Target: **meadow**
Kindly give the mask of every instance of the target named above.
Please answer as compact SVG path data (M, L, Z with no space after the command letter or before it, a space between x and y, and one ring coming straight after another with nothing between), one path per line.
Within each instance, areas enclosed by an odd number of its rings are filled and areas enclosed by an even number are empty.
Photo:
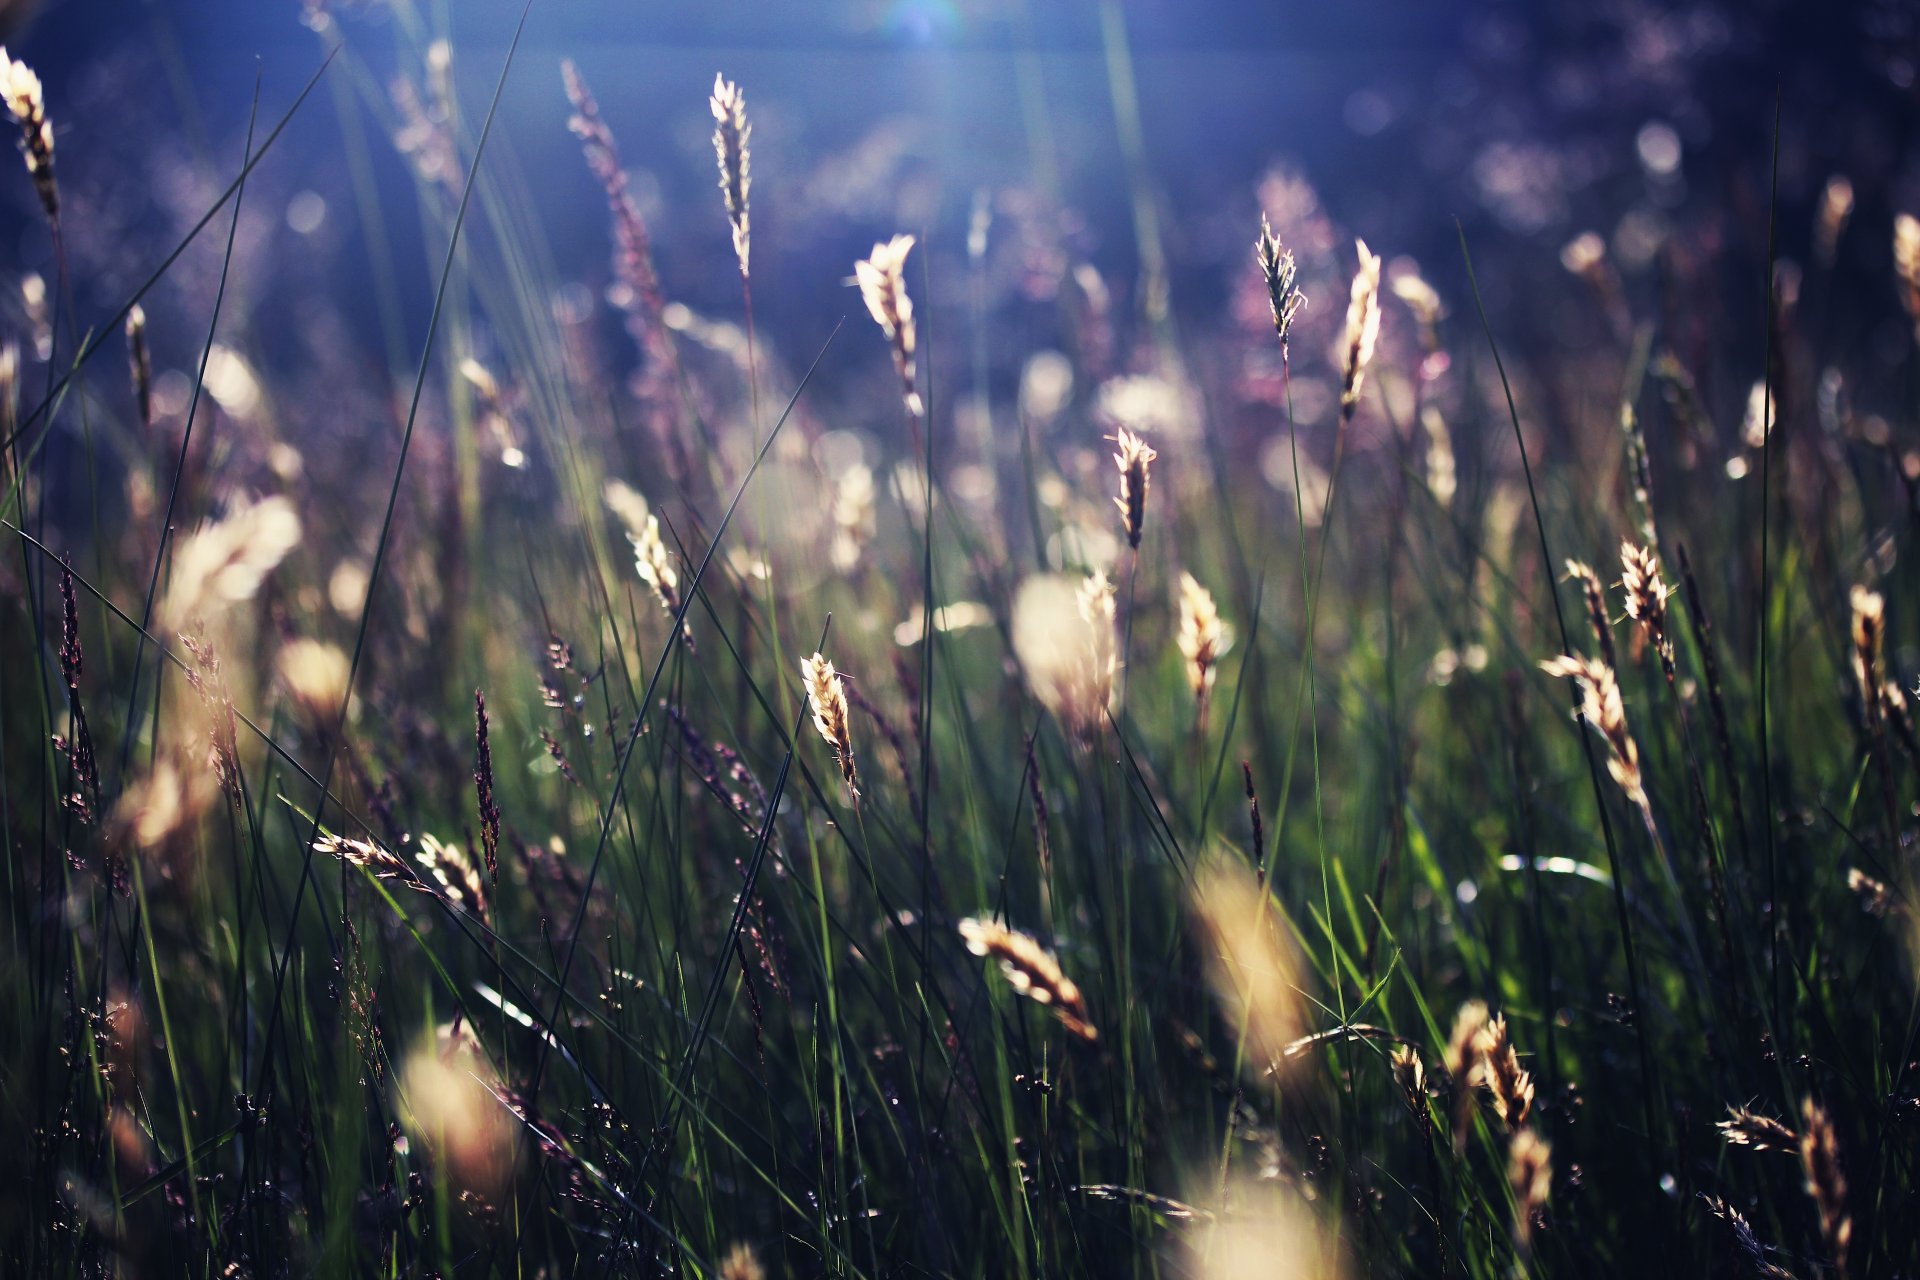
M1099 5L1124 212L1099 252L1056 188L979 189L912 222L857 227L861 253L780 263L780 174L811 164L756 133L753 82L689 83L673 121L622 118L572 61L461 55L408 5L383 29L309 0L313 80L260 93L238 155L216 154L179 239L125 230L131 286L88 284L89 202L62 198L68 153L101 138L61 119L68 88L0 58L23 227L0 334L1 1132L16 1164L0 1181L0 1255L18 1276L1596 1276L1899 1277L1920 1274L1920 934L1915 533L1920 530L1920 225L1880 175L1781 170L1776 117L1712 217L1580 232L1526 271L1497 239L1423 208L1448 253L1419 263L1278 166L1221 198L1233 260L1202 274L1157 195L1118 0ZM247 293L248 223L286 123L345 102L361 144L404 163L424 259L365 275L368 306L319 343L253 337L298 296ZM595 276L565 280L504 142L568 154L593 202ZM681 246L620 146L650 128L713 135ZM545 137L499 107L514 84L541 83L568 120ZM800 273L841 305L798 321L774 290ZM1681 137L1642 129L1637 164L1671 178ZM375 38L402 51L391 82L368 70Z

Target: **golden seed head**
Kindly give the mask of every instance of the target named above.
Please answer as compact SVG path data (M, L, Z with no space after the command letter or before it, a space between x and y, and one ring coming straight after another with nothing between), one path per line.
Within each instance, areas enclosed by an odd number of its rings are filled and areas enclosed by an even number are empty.
M901 234L884 243L876 243L869 258L855 263L855 277L869 312L891 343L897 372L903 381L905 399L910 416L917 418L923 409L915 386L914 355L916 347L916 332L912 304L905 285L904 262L916 242L914 236Z
M1121 476L1120 492L1115 502L1122 515L1124 528L1130 547L1137 550L1140 544L1143 530L1145 505L1150 483L1150 465L1159 454L1141 438L1122 427L1112 439L1119 449L1113 456Z
M1850 591L1852 652L1851 663L1860 695L1871 725L1877 725L1881 701L1880 691L1882 683L1880 671L1884 629L1884 599L1879 593L1859 584Z
M1716 1127L1727 1143L1748 1148L1756 1152L1773 1152L1793 1153L1798 1150L1799 1137L1791 1128L1768 1116L1742 1108L1730 1107L1728 1118L1717 1123Z
M1410 1111L1419 1119L1426 1116L1426 1079L1424 1065L1417 1049L1410 1045L1400 1044L1391 1051L1390 1059L1395 1081Z
M998 959L1002 973L1017 993L1049 1007L1068 1030L1089 1042L1098 1039L1097 1029L1090 1023L1083 993L1061 968L1056 958L1033 938L993 919L969 918L959 921L958 929L971 954Z
M1605 241L1596 232L1586 231L1577 236L1562 248L1560 259L1564 268L1574 276L1590 277L1604 266L1607 251Z
M1524 1254L1530 1247L1535 1221L1550 1197L1552 1176L1551 1145L1531 1129L1523 1129L1515 1134L1509 1148L1508 1175L1515 1203L1514 1234L1517 1245Z
M1911 214L1903 212L1896 216L1894 223L1893 252L1897 281L1903 305L1916 322L1916 326L1920 326L1920 219Z
M1861 899L1863 908L1872 916L1884 917L1898 908L1891 887L1886 883L1856 868L1850 868L1848 872L1848 888Z
M743 94L736 83L727 81L717 72L709 105L716 122L714 141L720 176L719 182L731 228L734 247L742 276L748 275L750 232L748 196L751 181L749 148L751 127L746 117Z
M1267 289L1276 333L1284 349L1289 341L1291 328L1298 313L1306 304L1306 298L1297 289L1297 268L1293 252L1284 248L1263 213L1261 221L1261 232L1255 246L1255 257L1260 266Z
M301 540L301 524L290 500L275 495L257 502L242 498L232 504L223 520L208 524L183 542L174 560L173 579L160 611L164 630L176 631L191 619L228 604L252 598L265 578Z
M1230 631L1222 621L1211 595L1191 574L1183 571L1180 579L1178 648L1184 659L1190 688L1203 707L1214 684L1217 663L1231 645Z
M853 796L858 799L857 776L849 726L849 705L843 679L836 671L831 661L817 652L801 661L802 674L816 730L832 749L840 766L843 780Z
M1025 580L1016 594L1011 625L1014 650L1034 696L1059 720L1066 731L1083 742L1091 742L1104 726L1111 700L1118 661L1115 594L1104 574L1098 572L1079 582L1062 575L1039 575Z
M742 1242L735 1244L721 1260L719 1271L720 1280L764 1280L765 1272L755 1252L750 1245Z
M1639 625L1665 661L1671 662L1673 653L1667 629L1667 603L1672 591L1662 578L1657 556L1650 547L1642 548L1624 540L1621 545L1622 575L1620 584L1625 594L1625 610L1627 617Z
M1489 1090L1495 1111L1510 1131L1519 1129L1530 1116L1535 1090L1531 1075L1521 1067L1511 1040L1507 1022L1503 1014L1495 1017L1478 1031L1474 1044L1482 1064L1482 1082Z
M1580 716L1607 740L1610 749L1609 772L1633 804L1644 809L1648 803L1641 776L1636 746L1627 726L1622 699L1614 669L1606 662L1576 656L1564 655L1541 663L1540 668L1550 676L1574 679L1583 696Z
M1343 414L1350 415L1360 396L1364 373L1372 357L1377 340L1380 322L1379 292L1381 273L1381 258L1370 252L1364 241L1356 241L1359 267L1352 284L1343 340L1344 364L1341 401Z
M1197 868L1188 900L1199 947L1223 1023L1238 1032L1244 1029L1248 1067L1255 1072L1283 1072L1289 1061L1285 1050L1307 1030L1302 968L1294 939L1266 889L1241 860L1216 853Z
M1852 1222L1847 1206L1847 1184L1839 1155L1837 1136L1830 1117L1823 1107L1809 1097L1803 1101L1803 1125L1798 1144L1807 1195L1815 1202L1823 1237L1836 1270L1844 1275L1852 1232Z

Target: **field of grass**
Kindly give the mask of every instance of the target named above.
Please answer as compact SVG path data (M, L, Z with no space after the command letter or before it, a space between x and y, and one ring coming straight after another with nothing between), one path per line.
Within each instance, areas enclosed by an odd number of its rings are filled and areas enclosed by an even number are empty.
M754 85L690 85L683 115L715 130L710 220L733 305L695 311L620 159L623 132L572 65L465 62L406 22L412 71L389 95L319 3L310 12L333 55L301 96L264 94L239 161L207 187L191 260L218 273L198 310L157 306L176 244L141 247L148 285L105 306L69 264L59 87L8 61L5 86L49 272L22 283L1 359L0 941L0 1256L17 1276L1847 1276L1920 1275L1920 1075L1916 535L1920 527L1920 222L1859 210L1843 177L1785 201L1762 153L1721 248L1620 263L1606 238L1581 236L1531 288L1556 291L1593 340L1549 363L1475 269L1501 251L1436 213L1455 249L1426 269L1337 225L1301 180L1266 184L1231 278L1194 288L1169 265L1116 1L1104 50L1133 209L1138 278L1110 279L1058 236L1044 341L1015 353L1000 296L1047 219L983 198L926 226L862 228L866 259L804 263L845 305L792 332L755 317ZM283 121L326 106L337 85L369 148L395 138L431 256L370 290L432 307L424 333L350 335L394 374L249 348L246 316L223 313L249 186L271 171ZM607 268L593 290L563 291L502 141L579 151L607 202ZM496 109L501 85L544 76L575 136L535 138ZM327 440L281 430L274 402L327 400L372 417ZM1896 325L1898 351L1854 336Z

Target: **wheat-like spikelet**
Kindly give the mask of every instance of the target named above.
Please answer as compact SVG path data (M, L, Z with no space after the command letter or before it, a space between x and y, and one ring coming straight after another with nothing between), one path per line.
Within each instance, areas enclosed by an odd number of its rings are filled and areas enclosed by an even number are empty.
M834 752L845 784L851 796L857 800L859 796L855 758L850 735L848 701L843 680L829 660L817 652L802 660L802 672L815 728Z
M1769 1260L1767 1247L1762 1245L1747 1220L1734 1206L1717 1197L1702 1196L1710 1212L1724 1226L1737 1254L1746 1265L1753 1280L1793 1280L1792 1274Z
M1427 437L1427 447L1425 453L1426 483L1433 500L1443 508L1450 508L1458 489L1457 461L1450 432L1444 415L1436 404L1426 403L1421 407L1420 422Z
M1069 1031L1090 1043L1098 1038L1097 1029L1092 1025L1083 993L1061 968L1056 958L1033 938L992 919L966 918L957 927L970 952L977 956L994 958L999 962L1003 975L1018 993L1048 1007Z
M650 513L650 506L644 496L621 480L609 479L603 485L603 499L607 507L621 522L630 540L636 541L643 535Z
M1902 211L1894 220L1893 251L1897 283L1902 304L1915 324L1916 341L1920 341L1920 218Z
M1834 174L1824 185L1815 231L1815 259L1824 264L1831 264L1837 252L1838 245L1855 209L1855 191L1852 183L1844 174Z
M1076 740L1090 744L1102 729L1109 711L1118 664L1115 592L1103 573L1098 572L1079 582L1061 575L1038 575L1024 581L1015 597L1012 624L1013 648L1033 694Z
M1356 241L1359 266L1352 283L1341 348L1344 353L1341 400L1343 418L1350 417L1360 397L1365 370L1371 359L1377 340L1381 315L1378 296L1381 272L1381 258L1370 252L1364 241Z
M242 807L243 794L238 753L236 714L214 645L205 636L183 631L181 640L193 662L185 674L201 705L207 736L207 761L236 811Z
M483 691L475 690L475 755L474 776L477 811L480 820L483 852L489 888L498 891L498 852L501 822L501 815L495 794L490 738L490 723Z
M526 459L513 427L505 396L497 378L478 360L468 356L460 362L460 374L475 392L483 421L494 442L503 465L517 469L525 464Z
M1869 730L1878 732L1882 703L1881 657L1884 629L1884 600L1881 594L1856 584L1850 592L1851 618L1851 647L1850 660Z
M1639 765L1637 747L1627 725L1623 703L1614 669L1608 663L1582 657L1563 655L1539 664L1542 670L1551 676L1574 679L1583 695L1580 716L1601 735L1609 747L1609 772L1631 802L1645 812L1650 808Z
M1674 651L1668 627L1667 603L1672 589L1663 581L1657 557L1651 547L1639 548L1624 539L1621 545L1622 575L1620 584L1624 591L1626 616L1637 624L1662 661L1663 669L1671 669Z
M339 859L349 865L366 869L383 878L403 880L419 884L420 876L395 853L376 842L326 833L316 838L312 847L316 854Z
M1798 1134L1778 1120L1744 1108L1730 1107L1728 1118L1717 1123L1716 1127L1726 1142L1760 1152L1794 1153L1798 1150L1800 1139Z
M276 496L255 502L242 498L233 503L224 519L206 526L183 542L174 559L172 582L160 610L161 631L177 631L189 621L222 605L252 598L267 574L300 542L301 523L287 498Z
M909 417L917 422L922 413L922 403L916 388L915 356L916 330L912 304L904 279L904 263L915 242L914 236L901 234L884 243L876 243L869 257L855 264L855 276L868 311L889 340Z
M54 135L45 113L42 85L37 74L23 63L10 57L4 46L0 46L0 93L20 130L19 145L43 208L49 220L58 223L59 198L54 169Z
M418 837L417 860L450 902L484 918L489 913L486 883L477 867L463 849L428 833Z
M744 1242L736 1242L721 1260L719 1268L719 1280L765 1280L765 1272L753 1248Z
M1856 868L1850 868L1847 877L1848 889L1859 897L1865 912L1878 918L1882 918L1900 909L1890 885Z
M650 588L670 618L680 611L682 602L679 590L679 576L661 536L658 516L648 513L637 535L628 535L634 550L637 575ZM692 636L690 620L682 619L682 635L691 643Z
M151 359L146 336L146 316L143 308L136 303L129 309L125 323L125 332L128 343L129 366L134 393L141 424L148 427L152 426L152 378Z
M1503 1013L1492 1018L1476 1035L1475 1048L1482 1062L1481 1081L1489 1091L1495 1112L1511 1131L1520 1129L1530 1117L1535 1090L1531 1075L1520 1066L1505 1017Z
M1138 551L1143 533L1145 505L1150 485L1150 465L1159 455L1143 439L1122 427L1112 439L1119 449L1113 456L1120 475L1120 493L1114 500L1122 516L1122 524L1130 548Z
M719 168L719 181L731 229L733 243L741 275L745 278L749 272L750 228L748 196L750 185L750 144L751 126L746 117L743 94L738 86L716 73L710 106L716 125L713 139Z
M857 567L864 549L873 536L877 518L876 500L877 492L873 474L865 464L854 463L841 472L835 483L832 511L833 534L830 557L836 570L846 574Z
M1261 220L1261 232L1253 249L1268 291L1274 326L1284 354L1289 346L1292 325L1308 299L1297 288L1297 267L1293 253L1283 247L1263 212Z
M1391 1049L1390 1060L1395 1082L1410 1113L1425 1126L1431 1118L1427 1108L1427 1085L1424 1065L1417 1049L1413 1045L1401 1044Z
M1472 1113L1473 1093L1484 1077L1482 1057L1477 1047L1480 1035L1489 1022L1489 1009L1480 1000L1468 1000L1457 1011L1443 1058L1451 1095L1452 1142L1457 1151L1463 1148L1467 1129Z
M1392 292L1412 313L1418 329L1422 351L1430 356L1440 350L1439 322L1445 314L1445 308L1439 293L1415 271L1408 271L1394 276L1389 285Z
M298 637L283 643L275 659L276 672L308 725L322 730L331 728L347 696L351 664L347 654L333 643L306 637Z
M1591 566L1580 560L1569 558L1565 563L1566 578L1580 585L1590 626L1603 661L1610 667L1618 667L1611 626L1611 620L1607 610L1604 589L1598 576Z
M1516 1247L1523 1257L1529 1254L1536 1222L1550 1198L1552 1177L1551 1145L1528 1127L1515 1133L1508 1151L1508 1178L1514 1201L1513 1231Z
M1189 686L1195 697L1199 722L1204 729L1212 689L1217 675L1217 662L1230 646L1231 638L1210 593L1189 573L1183 571L1180 578L1178 648L1184 660Z
M463 1038L455 1037L444 1050L428 1041L408 1055L398 1076L396 1113L417 1144L433 1153L436 1169L444 1168L453 1187L467 1189L484 1200L497 1201L511 1181L518 1154L517 1137L522 1127L497 1095L501 1085L484 1058Z
M1803 1124L1799 1142L1799 1150L1807 1193L1817 1208L1822 1235L1835 1268L1841 1274L1845 1273L1852 1232L1852 1224L1847 1205L1847 1182L1840 1162L1837 1138L1830 1118L1824 1108L1811 1098L1803 1100Z
M644 337L651 354L664 356L662 317L665 305L651 251L651 237L620 162L617 142L600 113L598 104L570 59L561 66L567 96L575 111L567 126L580 139L587 164L604 189L614 223L616 247L614 266L616 277L625 288L624 309L643 312L648 321Z
M1299 1059L1290 1059L1285 1051L1307 1031L1302 986L1302 969L1295 942L1267 891L1239 858L1215 853L1196 869L1188 900L1209 982L1226 1025L1244 1034L1245 1060L1250 1071L1280 1075Z

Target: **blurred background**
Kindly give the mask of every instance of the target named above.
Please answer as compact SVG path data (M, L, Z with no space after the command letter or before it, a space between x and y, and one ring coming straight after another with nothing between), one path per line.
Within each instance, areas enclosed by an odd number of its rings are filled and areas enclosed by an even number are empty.
M701 313L738 311L738 286L714 182L706 95L717 70L743 84L753 120L755 304L771 352L811 352L854 303L847 270L875 239L910 230L926 245L934 377L965 367L965 344L940 342L942 316L965 321L968 227L990 216L987 381L1011 396L1026 352L1067 345L1060 296L1081 263L1098 273L1123 369L1142 341L1152 259L1164 256L1171 319L1190 338L1261 319L1249 249L1262 209L1303 258L1314 326L1337 322L1353 234L1419 270L1451 300L1466 297L1455 220L1476 250L1487 301L1521 362L1590 344L1609 322L1590 294L1559 287L1567 244L1594 231L1639 315L1679 292L1755 316L1762 279L1742 267L1764 247L1776 94L1781 109L1777 237L1789 262L1814 253L1823 196L1835 175L1850 183L1856 225L1884 229L1896 209L1920 207L1919 8L1905 3L1393 0L1356 6L1159 0L854 0L663 5L535 0L482 184L540 239L540 269L512 284L551 295L523 300L580 315L610 283L606 204L569 134L559 63L572 57L600 100L658 246L665 293ZM238 170L256 81L264 134L335 44L344 51L247 187L228 312L256 360L333 394L273 405L283 431L310 440L366 389L416 360L458 174L433 174L435 130L451 130L463 169L520 8L513 0L44 0L3 6L12 48L47 80L81 322L115 309ZM148 305L183 322L154 326L167 408L182 395L220 259L220 236L203 234ZM1885 305L1833 338L1900 356L1906 333L1889 287L1890 245L1878 231L1838 244L1834 287L1867 282ZM1709 412L1737 418L1760 357L1757 325L1716 337L1697 322L1668 338L1695 369L1713 340L1747 343L1751 368L1699 390ZM17 271L54 271L29 182L0 184L0 236ZM474 270L489 270L484 230L476 227ZM285 295L302 304L250 310L250 302Z

